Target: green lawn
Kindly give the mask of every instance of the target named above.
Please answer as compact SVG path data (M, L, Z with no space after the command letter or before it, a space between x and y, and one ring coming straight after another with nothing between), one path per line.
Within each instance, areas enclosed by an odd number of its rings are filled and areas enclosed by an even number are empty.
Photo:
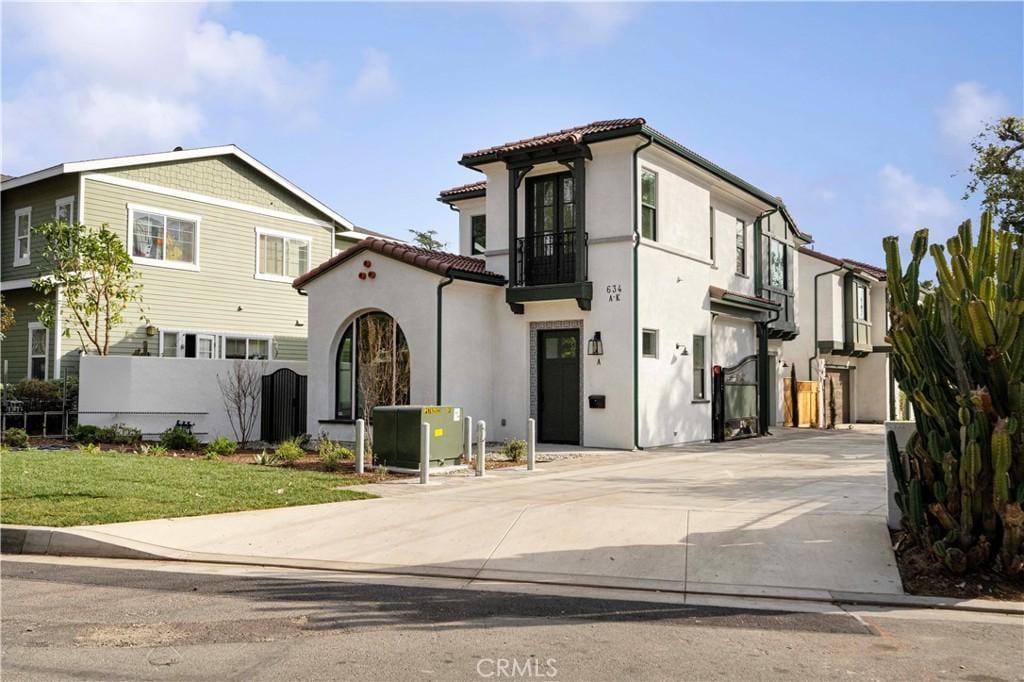
M88 454L76 451L7 450L0 457L0 520L4 523L53 526L69 526L195 515L341 501L374 497L369 494L336 488L358 483L361 479L332 474L203 460L191 460L118 453Z

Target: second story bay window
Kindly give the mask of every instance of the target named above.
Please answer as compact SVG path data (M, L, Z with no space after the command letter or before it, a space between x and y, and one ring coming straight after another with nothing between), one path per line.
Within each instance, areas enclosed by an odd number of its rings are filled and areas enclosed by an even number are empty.
M775 239L770 239L768 253L768 274L767 281L768 285L774 288L782 290L788 290L788 285L787 245L784 243Z
M198 270L198 242L200 219L195 216L138 206L129 205L129 241L133 260L142 263L182 269Z
M256 279L290 282L310 269L310 256L311 240L307 237L257 228L256 261Z

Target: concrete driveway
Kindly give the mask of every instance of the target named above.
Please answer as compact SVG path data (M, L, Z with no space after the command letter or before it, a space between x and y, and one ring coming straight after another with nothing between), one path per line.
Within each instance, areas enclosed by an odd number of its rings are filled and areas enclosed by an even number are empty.
M91 529L123 539L205 554L242 555L271 563L294 562L359 570L388 570L414 574L694 592L827 598L830 592L903 593L885 525L883 434L880 427L821 433L780 428L777 436L723 445L705 445L632 453L612 453L541 464L539 471L493 471L486 478L451 477L426 486L402 482L371 486L381 499L272 510L96 526Z

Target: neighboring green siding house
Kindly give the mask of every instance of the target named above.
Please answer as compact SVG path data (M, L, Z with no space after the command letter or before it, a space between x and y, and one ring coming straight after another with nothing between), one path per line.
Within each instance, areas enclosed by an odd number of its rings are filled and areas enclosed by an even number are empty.
M122 238L142 277L144 306L126 312L126 322L113 333L113 354L144 354L184 358L266 358L298 361L306 359L307 299L295 295L290 281L366 235L353 224L234 145L216 147L64 164L2 181L2 239L0 243L0 283L4 302L15 309L15 324L0 344L4 382L77 375L78 357L85 347L75 332L65 338L59 329L47 329L38 323L33 305L40 297L31 287L32 280L47 274L41 240L33 234L33 226L60 218L95 227L106 224Z

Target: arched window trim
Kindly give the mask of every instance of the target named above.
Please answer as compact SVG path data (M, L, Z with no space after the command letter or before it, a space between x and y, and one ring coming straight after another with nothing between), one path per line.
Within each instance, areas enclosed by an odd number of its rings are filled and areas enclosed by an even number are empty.
M334 374L335 389L334 394L334 407L335 419L342 421L354 421L360 417L362 398L359 392L359 343L360 323L363 319L376 315L385 315L394 324L393 345L391 352L392 362L398 363L400 355L400 347L405 346L406 359L408 356L408 343L403 330L396 320L382 311L373 311L357 316L349 322L340 338L335 355ZM349 359L349 372L348 387L344 386L341 377L341 368L342 354L346 351L345 342L348 337L352 339L348 349ZM345 410L341 401L342 393L347 387L348 403ZM408 385L404 397L408 402ZM398 367L397 363L394 370L397 377Z

